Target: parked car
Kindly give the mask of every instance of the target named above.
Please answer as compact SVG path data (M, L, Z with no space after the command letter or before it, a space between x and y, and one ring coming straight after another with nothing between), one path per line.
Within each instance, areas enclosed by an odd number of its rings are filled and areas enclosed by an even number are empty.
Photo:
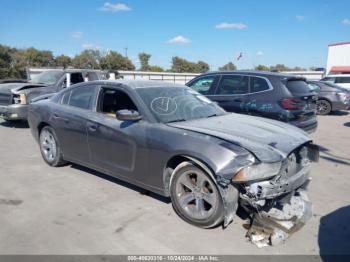
M232 72L214 72L203 74L193 79L187 83L188 86L216 102L227 111L253 115L269 118L285 122L296 126L310 133L315 131L317 127L316 108L317 95L310 91L305 78L277 73L269 72L234 71Z
M90 80L94 80L105 79L105 73L97 70L73 69L68 69L64 70L59 69L55 70L47 70L35 76L32 80L24 81L25 80L4 81L4 83L0 83L0 117L6 120L27 120L27 114L28 104L34 99L40 96L53 94L65 88L78 83Z
M336 85L328 82L314 81L308 81L308 83L310 90L318 93L317 109L317 113L321 115L327 115L333 111L342 110L349 110L350 106L350 92L346 89Z
M312 162L318 160L318 150L307 134L295 127L276 121L264 118L228 113L204 96L187 87L158 81L118 81L97 81L79 84L62 91L49 99L38 101L30 105L28 119L32 134L39 143L42 156L45 162L52 166L59 166L68 161L89 167L164 196L170 196L175 210L186 221L197 226L207 228L223 223L226 227L233 218L239 203L252 215L259 211L259 220L276 218L277 225L281 222L276 216L283 216L283 221L278 230L295 230L294 225L303 223L310 213L309 202L303 198L308 181Z
M350 74L336 74L334 75L328 75L320 80L323 81L329 82L348 89L349 91L350 89Z

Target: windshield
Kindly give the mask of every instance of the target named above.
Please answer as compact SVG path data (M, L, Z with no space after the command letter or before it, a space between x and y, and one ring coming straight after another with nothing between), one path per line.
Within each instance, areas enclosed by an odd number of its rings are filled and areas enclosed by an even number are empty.
M146 105L159 122L166 123L173 122L190 120L222 115L227 113L220 107L208 99L204 96L189 88L183 87L155 87L153 88L141 88L136 90Z
M62 77L63 73L62 71L45 71L33 77L33 78L31 81L31 83L38 84L52 85L56 84L61 77Z

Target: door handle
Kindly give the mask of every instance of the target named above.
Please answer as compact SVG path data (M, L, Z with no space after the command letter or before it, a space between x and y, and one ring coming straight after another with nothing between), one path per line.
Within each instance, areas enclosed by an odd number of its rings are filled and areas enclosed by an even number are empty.
M91 124L89 124L88 127L89 130L93 132L95 132L97 129L97 125Z

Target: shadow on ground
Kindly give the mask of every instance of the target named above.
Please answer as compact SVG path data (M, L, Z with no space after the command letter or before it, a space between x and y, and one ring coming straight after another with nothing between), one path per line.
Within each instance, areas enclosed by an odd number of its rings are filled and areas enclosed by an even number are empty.
M328 115L335 116L344 116L349 114L349 112L347 111L334 111L332 112Z
M321 217L319 228L318 241L320 252L323 261L333 261L331 256L329 257L326 255L350 255L350 205L345 207L340 208L329 214Z
M28 122L24 121L0 121L0 125L5 127L12 128L29 128Z
M73 168L90 174L109 181L116 184L126 187L129 189L133 190L143 195L146 195L164 203L168 204L171 203L171 199L154 193L127 182L125 182L119 179L99 172L88 168L83 166L80 166L75 164L71 164L71 168Z
M343 124L345 125L343 126L350 127L350 122L347 122Z
M319 145L320 153L320 158L333 162L337 164L348 165L350 165L350 159L348 158L343 157L336 155L332 153L331 153L329 149Z

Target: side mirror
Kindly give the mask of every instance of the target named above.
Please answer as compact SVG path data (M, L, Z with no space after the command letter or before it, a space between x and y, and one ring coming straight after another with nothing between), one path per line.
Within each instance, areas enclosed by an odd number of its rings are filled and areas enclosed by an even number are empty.
M121 121L138 121L142 119L142 117L139 113L138 111L125 109L123 110L118 110L116 113L116 118Z

